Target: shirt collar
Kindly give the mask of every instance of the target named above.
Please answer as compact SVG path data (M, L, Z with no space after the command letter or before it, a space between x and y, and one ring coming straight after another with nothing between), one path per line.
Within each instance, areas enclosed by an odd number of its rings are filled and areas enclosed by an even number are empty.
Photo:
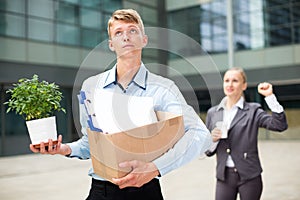
M227 108L226 107L226 105L227 97L224 97L221 101L217 109L218 110ZM242 96L235 105L237 107L241 109L243 109L244 105L244 97Z
M143 63L142 63L138 71L135 76L134 76L132 81L140 87L144 89L146 89L146 84L148 71ZM103 88L111 84L115 84L117 83L116 66L116 64L109 72L104 83Z

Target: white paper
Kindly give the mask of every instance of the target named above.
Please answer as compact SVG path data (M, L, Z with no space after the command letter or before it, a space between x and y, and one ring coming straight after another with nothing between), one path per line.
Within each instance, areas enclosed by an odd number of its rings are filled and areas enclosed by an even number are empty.
M141 126L157 122L156 115L154 111L153 98L151 97L142 97L132 96L116 93L104 91L105 90L95 89L93 96L94 96L92 104L94 108L90 108L95 114L95 118L99 127L103 132L108 133L114 133L124 131Z

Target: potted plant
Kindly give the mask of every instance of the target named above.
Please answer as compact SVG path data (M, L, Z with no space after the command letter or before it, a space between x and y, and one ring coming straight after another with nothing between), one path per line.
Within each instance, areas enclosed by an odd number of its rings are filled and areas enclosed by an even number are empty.
M61 107L60 103L62 99L62 94L59 90L59 86L54 83L49 83L45 81L39 81L39 77L35 74L31 79L25 78L20 79L18 82L13 84L13 88L9 89L6 93L11 94L10 99L4 103L8 105L7 113L11 111L15 111L15 113L20 115L24 117L30 137L32 144L38 147L41 142L44 142L46 146L49 139L51 139L56 142L57 140L56 118L53 114L57 111L63 111L65 114L65 109Z

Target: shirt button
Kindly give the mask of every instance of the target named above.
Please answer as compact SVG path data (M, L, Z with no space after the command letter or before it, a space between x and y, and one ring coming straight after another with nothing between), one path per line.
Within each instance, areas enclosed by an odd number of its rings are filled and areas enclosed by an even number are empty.
M237 172L237 170L238 169L234 168L234 172Z
M229 155L230 153L230 149L228 148L227 147L226 151Z

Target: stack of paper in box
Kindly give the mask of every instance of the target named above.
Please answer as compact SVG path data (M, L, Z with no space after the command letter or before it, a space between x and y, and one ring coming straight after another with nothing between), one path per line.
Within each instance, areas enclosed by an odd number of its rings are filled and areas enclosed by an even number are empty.
M93 92L81 91L80 98L80 102L84 104L89 115L89 119L88 123L90 128L87 130L89 140L91 157L95 173L108 180L116 178L122 177L129 173L131 169L127 169L119 168L118 164L123 161L132 160L151 161L160 156L173 146L181 138L184 133L183 117L182 116L164 112L154 112L153 105L153 101L151 97L137 97L108 92L96 89Z

